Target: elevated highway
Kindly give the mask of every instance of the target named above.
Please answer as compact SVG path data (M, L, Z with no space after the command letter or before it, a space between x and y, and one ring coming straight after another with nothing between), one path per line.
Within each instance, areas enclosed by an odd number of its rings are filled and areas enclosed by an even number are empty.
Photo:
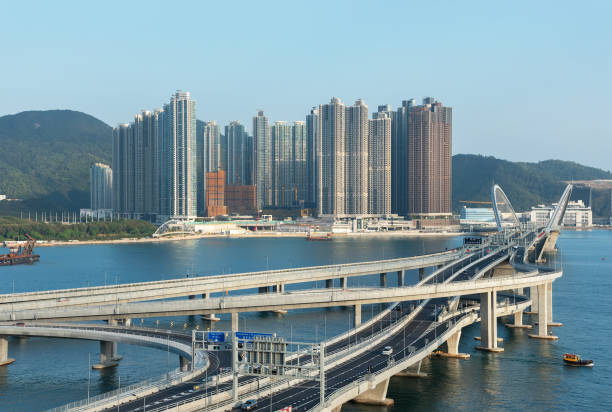
M253 272L225 275L193 277L160 281L91 287L0 295L0 311L7 312L29 309L62 308L156 300L199 295L209 297L214 293L225 293L233 291L274 287L278 290L283 290L285 285L326 281L328 287L333 286L334 280L338 279L341 287L345 287L348 277L397 272L403 278L403 271L445 265L462 257L466 251L462 249L443 252L420 256L364 262Z

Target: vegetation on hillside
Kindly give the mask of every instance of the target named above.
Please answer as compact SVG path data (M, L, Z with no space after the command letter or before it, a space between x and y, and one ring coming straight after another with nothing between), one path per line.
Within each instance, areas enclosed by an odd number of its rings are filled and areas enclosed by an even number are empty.
M61 241L76 240L111 240L125 238L135 238L148 237L152 235L157 227L148 222L138 220L96 221L85 223L69 224L36 222L25 219L21 219L12 217L0 217L0 241L11 240L24 240L26 233L38 240L57 240Z
M574 180L612 179L612 173L599 169L585 166L572 162L556 160L549 160L536 163L512 162L491 157L476 155L460 154L453 156L453 178L452 187L453 211L458 212L462 206L461 200L482 201L490 201L491 196L490 191L493 184L500 185L509 198L516 210L526 210L535 205L554 202L558 200L566 184L564 181ZM593 205L594 214L598 216L609 216L609 204L606 204L607 194L594 192ZM576 190L573 196L574 199L580 198L584 200L584 193Z
M0 211L21 209L32 210L41 209L66 210L75 210L81 207L87 207L89 203L89 166L95 162L110 163L112 147L112 127L91 116L80 112L65 110L50 110L48 111L30 111L0 117L0 193L13 198L27 199L20 204L0 202Z

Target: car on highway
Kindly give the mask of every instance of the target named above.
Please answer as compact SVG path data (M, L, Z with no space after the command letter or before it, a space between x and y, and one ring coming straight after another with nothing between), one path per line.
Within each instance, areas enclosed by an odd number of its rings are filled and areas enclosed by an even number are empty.
M257 400L255 399L249 399L241 404L241 410L249 411L254 409L257 405Z
M382 355L388 356L392 354L393 352L393 348L391 346L387 346L383 348Z

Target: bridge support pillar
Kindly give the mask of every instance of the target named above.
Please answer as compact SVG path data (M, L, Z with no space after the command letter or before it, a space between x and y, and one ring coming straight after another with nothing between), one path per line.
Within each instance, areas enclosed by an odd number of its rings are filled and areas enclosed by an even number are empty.
M330 289L333 288L333 279L329 279L325 280L325 282L326 288Z
M118 324L118 320L116 319L107 319L107 324L110 326L117 326Z
M127 327L131 326L132 322L131 318L125 318L121 320L120 319L119 324L120 324Z
M547 312L548 326L553 327L558 327L562 326L562 323L553 321L553 312L552 291L552 282L549 282L548 284L546 297L547 301Z
M209 313L211 314L206 314L202 315L202 319L212 322L215 322L220 320L221 319L214 314L215 313ZM206 299L210 297L209 293L203 293L201 296L202 299Z
M383 288L387 286L387 274L385 273L381 273L380 276L380 287Z
M399 270L398 272L397 270L398 283L398 287L400 287L404 286L404 270Z
M538 339L556 340L559 338L556 336L548 334L548 301L547 297L549 284L547 283L537 286L538 298L538 317L537 334L531 334L527 336Z
M108 341L100 341L100 363L93 365L93 369L102 369L115 366L117 365L119 360L121 360L122 356L117 355L117 346L116 342Z
M344 289L347 288L348 285L347 284L348 279L347 277L343 277L341 278L340 279L340 288Z
M514 328L524 328L531 329L533 325L527 325L523 324L523 311L519 311L519 312L514 313L514 323L512 324L506 324L507 327Z
M420 362L415 366L410 367L402 371L395 375L395 376L406 377L418 377L416 378L424 377L428 377L427 373L421 372L421 369L422 361L418 361Z
M231 313L231 331L233 332L238 331L239 325L239 313L235 312L236 313Z
M466 359L470 358L470 354L459 353L458 349L461 335L461 330L458 331L446 340L447 352L438 352L439 355L443 357L448 357Z
M497 291L488 291L480 294L481 340L481 345L476 347L476 349L492 352L503 352L505 349L497 347L497 318L496 314L497 304Z
M180 368L181 371L184 372L188 371L190 368L190 360L183 356L179 356Z
M419 280L423 280L425 276L425 268L419 268Z
M0 337L0 366L8 365L14 362L15 359L9 358L8 357L8 341L6 337Z
M387 406L393 406L394 402L393 399L386 398L388 388L389 384L389 378L376 385L372 382L370 382L369 389L366 391L358 395L353 401L357 403L372 405Z
M530 309L529 314L537 314L538 308L538 291L537 286L533 286L529 288L529 291L530 299L532 302Z
M362 313L361 308L362 310L361 304L356 304L354 307L354 322L353 327L355 328L359 326L361 324L362 320Z

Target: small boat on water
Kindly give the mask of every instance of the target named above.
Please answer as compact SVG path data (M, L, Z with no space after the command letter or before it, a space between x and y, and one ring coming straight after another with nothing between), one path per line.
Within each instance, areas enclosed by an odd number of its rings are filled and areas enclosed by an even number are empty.
M582 359L579 355L575 354L569 354L567 353L563 355L563 360L566 365L573 366L593 366L594 364L593 360L588 360Z
M310 241L320 241L331 240L332 238L332 233L320 234L308 233L307 237L306 239Z

